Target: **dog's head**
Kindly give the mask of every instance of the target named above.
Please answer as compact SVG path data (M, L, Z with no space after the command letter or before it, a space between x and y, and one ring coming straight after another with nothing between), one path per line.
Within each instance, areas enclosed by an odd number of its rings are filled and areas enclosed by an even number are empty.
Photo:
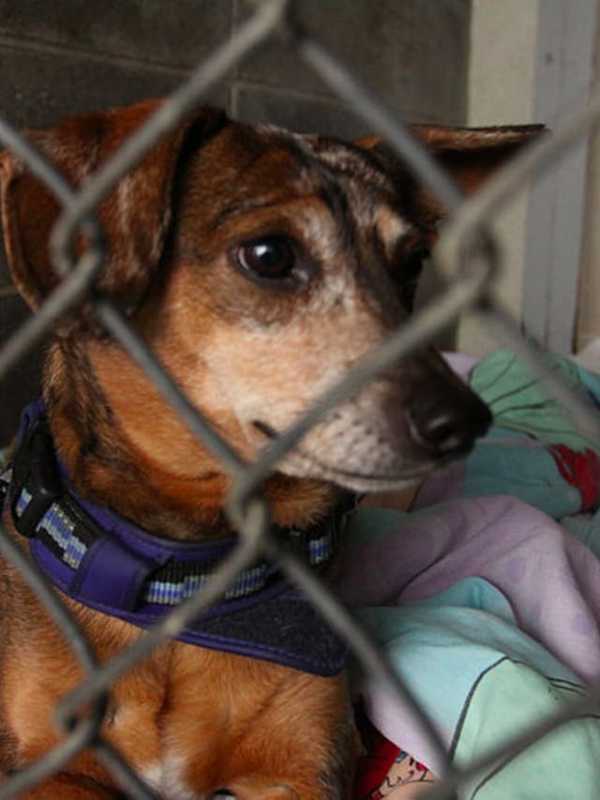
M418 268L445 210L417 184L376 138L353 143L233 122L214 109L203 109L176 131L164 138L103 202L98 212L108 243L107 262L96 287L123 307L195 404L244 455L251 458L270 440L300 417L304 409L401 324L409 312ZM431 349L423 349L394 365L322 420L279 467L287 475L321 479L361 491L394 487L468 450L490 421L488 410ZM58 329L61 353L78 353L79 367L96 389L122 435L148 462L187 478L206 472L207 457L145 379L98 329L84 308L62 321ZM3 224L8 257L16 285L35 309L58 282L48 255L48 237L61 209L58 202L12 155L4 153L1 164ZM74 185L81 185L157 107L154 101L75 119L51 131L32 133L34 140ZM413 130L468 191L476 187L490 170L536 132L528 127L473 131L418 127ZM60 399L79 448L86 446L83 425L85 393L74 386L72 396ZM47 379L46 394L54 404L55 374Z

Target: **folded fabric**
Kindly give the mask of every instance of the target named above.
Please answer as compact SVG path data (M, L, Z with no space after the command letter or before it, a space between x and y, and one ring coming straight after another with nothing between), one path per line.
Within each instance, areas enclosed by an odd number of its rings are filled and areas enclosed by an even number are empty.
M579 481L581 473L574 475L572 480L560 470L558 460L568 466L566 452L554 455L551 449L538 444L531 438L498 428L492 428L485 438L477 442L471 454L465 461L428 476L419 490L414 503L414 509L424 508L454 497L477 497L501 494L511 495L538 508L556 519L596 506L600 489L600 473L593 472L595 482L591 485L585 478Z
M466 460L426 479L412 507L421 509L409 516L388 510L363 509L356 514L349 529L340 585L345 600L365 606L356 612L370 629L433 722L455 764L466 766L585 693L585 685L600 678L600 563L591 553L600 554L600 511L595 512L600 498L600 445L580 433L573 414L558 403L513 352L499 351L478 363L455 354L447 357L451 364L491 406L495 424ZM461 787L460 800L593 798L600 787L600 727L593 714L564 726L506 764L496 764ZM368 680L362 687L369 717L384 737L374 751L362 788L373 778L376 784L386 760L390 767L377 788L356 797L412 797L442 768L412 713L383 688ZM574 389L600 405L600 377L551 354L546 361ZM563 522L569 533L532 506Z
M545 515L511 497L460 500L408 515L382 509L359 509L351 520L342 559L338 590L372 631L437 727L455 763L467 763L585 691L585 684L600 678L600 565L587 548ZM460 795L465 798L591 798L600 784L600 731L595 718L573 722L500 769L479 777ZM361 689L371 721L384 736L439 775L443 769L411 712L368 677ZM577 789L570 786L571 775L577 774ZM564 770L564 758L569 758L569 770Z
M469 380L471 386L488 404L492 410L496 426L533 436L539 441L549 445L562 444L577 452L600 447L600 443L580 431L574 412L556 399L543 380L538 379L524 362L511 350L501 349L485 357L473 367ZM588 386L596 386L600 389L598 378L566 358L548 352L539 356L549 368L560 377L574 391L588 396ZM582 377L587 373L585 382Z
M412 603L400 608L370 608L359 611L358 615L385 649L395 668L443 737L453 760L457 765L470 764L535 721L549 715L585 691L575 674L519 629L506 599L488 582L478 578L469 578L422 603ZM560 732L531 751L526 759L514 759L502 769L486 770L462 789L462 797L501 798L534 797L536 789L545 798L549 796L547 782L550 775L555 798L569 796L571 777L565 782L564 760L577 771L579 797L590 797L593 787L600 785L600 722L590 715L590 719L580 720L566 733ZM393 732L402 713L394 697L383 691L369 696L368 710L386 736ZM431 759L427 762L440 774L442 767Z
M581 541L593 552L596 557L600 559L600 510L592 514L580 514L565 518L561 521L568 531L575 536Z

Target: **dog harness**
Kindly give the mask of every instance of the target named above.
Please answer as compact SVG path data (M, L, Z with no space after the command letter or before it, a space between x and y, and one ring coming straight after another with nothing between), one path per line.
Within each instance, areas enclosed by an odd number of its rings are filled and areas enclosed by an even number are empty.
M77 496L55 452L42 400L37 400L23 411L13 464L0 476L0 500L9 504L16 530L28 540L31 556L42 572L63 592L80 603L145 629L158 622L169 610L201 589L236 545L235 537L200 543L179 542L155 537L109 509ZM332 676L344 669L348 647L336 636L302 592L291 585L270 561L259 561L240 573L222 600L197 618L175 638L188 643L269 661L317 675ZM355 502L349 495L326 522L302 532L288 528L274 528L277 536L312 568L321 569L330 562L347 517Z

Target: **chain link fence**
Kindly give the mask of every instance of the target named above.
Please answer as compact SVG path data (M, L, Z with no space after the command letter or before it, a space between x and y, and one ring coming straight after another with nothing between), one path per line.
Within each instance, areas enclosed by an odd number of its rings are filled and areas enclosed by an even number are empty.
M334 57L298 25L293 15L293 0L256 0L252 18L231 38L212 53L123 147L80 191L72 192L63 179L23 137L0 119L0 139L58 198L65 209L50 238L52 260L63 281L42 307L0 350L0 377L50 331L55 320L84 300L92 303L97 320L145 372L199 440L218 457L233 481L226 512L239 533L239 545L204 589L188 599L113 660L100 667L92 650L58 596L3 532L0 538L0 552L14 563L64 632L87 677L76 689L64 697L56 710L57 724L69 733L57 748L0 785L0 799L16 797L66 765L80 751L89 747L109 769L127 797L144 800L156 797L100 732L112 683L222 596L237 575L260 555L275 560L291 581L299 585L336 632L346 639L361 668L415 708L420 723L446 768L444 779L423 796L438 800L454 798L462 785L485 767L509 760L546 735L600 703L600 684L566 710L536 724L478 762L458 771L449 761L435 730L363 629L302 563L282 548L270 534L268 507L259 487L281 459L334 405L348 398L384 369L429 339L467 308L483 316L502 341L514 349L537 375L545 378L558 400L575 410L583 434L600 439L598 415L545 368L532 346L521 338L518 327L495 302L491 289L493 277L503 264L489 226L499 209L530 180L536 178L588 132L600 114L600 91L596 92L585 110L565 121L553 134L523 151L473 198L465 201L449 178L407 132L402 123ZM451 211L433 256L444 283L444 291L383 344L350 370L343 380L326 393L254 463L247 466L184 396L116 306L103 297L93 296L94 283L103 267L105 252L94 211L125 174L139 163L148 149L181 120L230 69L271 37L282 37L339 97L343 98L370 127L385 138L409 168ZM84 234L88 249L76 260L73 255L75 237Z

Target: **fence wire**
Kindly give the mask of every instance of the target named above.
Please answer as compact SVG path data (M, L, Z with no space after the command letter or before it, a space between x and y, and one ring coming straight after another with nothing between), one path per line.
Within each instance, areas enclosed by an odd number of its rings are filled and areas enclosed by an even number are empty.
M149 800L156 797L100 732L111 687L117 678L183 629L189 621L222 597L240 572L262 554L277 562L283 572L310 598L335 631L346 639L360 666L415 709L417 720L446 769L442 779L425 797L448 800L481 769L506 762L560 726L586 713L600 702L600 684L565 710L535 724L479 761L458 770L451 765L433 725L365 632L348 612L299 560L285 552L270 533L269 510L259 488L278 463L333 406L351 397L383 370L427 341L468 307L482 314L547 383L558 399L576 411L582 433L600 440L599 416L543 365L533 347L521 338L517 328L492 296L491 281L502 266L490 225L501 206L531 179L537 177L586 134L600 116L600 89L585 109L556 130L553 137L529 146L472 198L464 201L457 187L408 132L404 124L293 18L293 0L256 0L253 15L238 32L209 56L157 111L79 191L71 191L60 174L23 137L0 118L0 140L52 191L65 208L50 237L52 260L63 281L34 316L24 324L0 350L0 378L52 329L54 322L84 300L92 305L98 321L144 371L201 443L216 455L233 480L226 511L240 535L240 544L203 588L167 615L134 644L100 667L89 643L43 575L26 560L4 531L0 531L0 553L17 567L62 630L86 676L80 685L61 700L55 714L67 736L50 753L0 784L0 800L16 797L62 768L84 748L92 748L128 797ZM91 293L105 259L100 227L94 215L99 203L160 137L173 128L228 72L270 37L280 37L377 132L383 135L414 175L452 211L433 256L444 282L444 291L377 349L365 357L335 386L328 391L255 462L247 465L192 405L118 309L107 298ZM73 254L75 237L81 232L88 246L77 260Z

